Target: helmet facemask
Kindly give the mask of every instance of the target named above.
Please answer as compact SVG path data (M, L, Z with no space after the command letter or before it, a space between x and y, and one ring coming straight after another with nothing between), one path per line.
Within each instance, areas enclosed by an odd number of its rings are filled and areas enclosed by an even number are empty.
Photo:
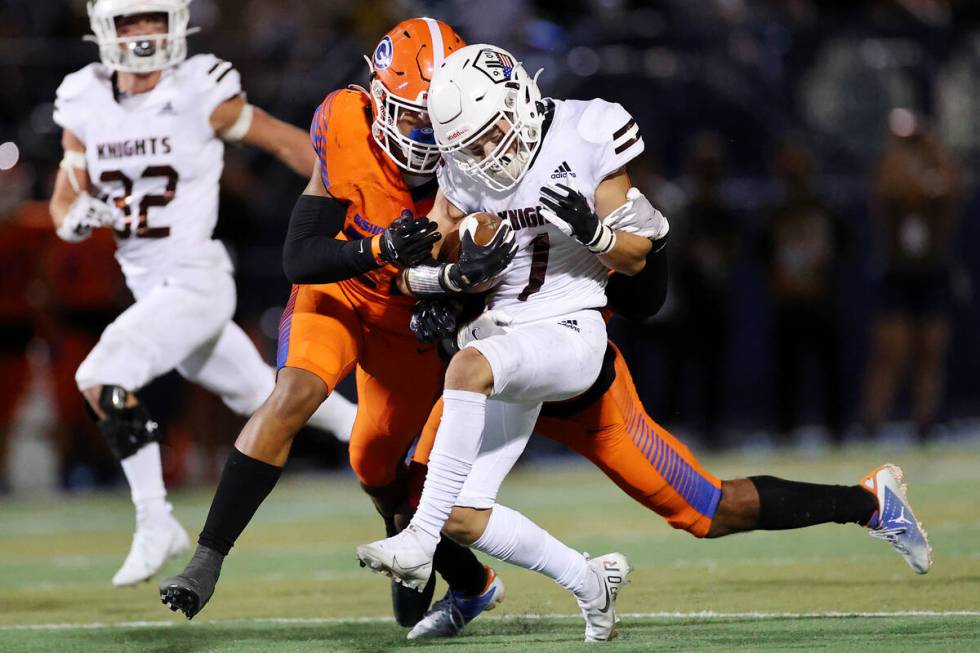
M183 61L187 54L186 36L198 30L188 28L189 17L188 0L89 0L88 7L91 27L95 35L86 36L85 40L96 42L99 46L101 62L115 71L133 73L147 73L165 69ZM120 23L126 19L144 15L158 16L166 25L166 32L120 36L119 31Z
M442 158L436 143L425 105L425 97L420 98L420 103L413 103L396 96L389 91L380 80L374 79L371 84L371 92L375 105L375 117L372 127L372 133L376 142L400 167L409 172L417 174L433 174ZM407 135L402 133L399 124L406 117L406 113L413 113L418 115L409 118L410 122L416 124Z

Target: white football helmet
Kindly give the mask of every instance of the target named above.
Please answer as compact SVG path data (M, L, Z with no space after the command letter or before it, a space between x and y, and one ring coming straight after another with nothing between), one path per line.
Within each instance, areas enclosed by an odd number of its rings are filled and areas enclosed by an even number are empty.
M541 143L543 116L539 102L541 95L536 83L537 75L532 79L513 55L498 47L486 44L474 44L463 48L450 55L436 72L431 84L427 104L437 144L444 156L453 160L465 174L478 179L495 191L504 191L514 187L522 178Z
M187 54L187 36L198 29L188 29L190 0L88 0L87 9L93 34L86 36L85 40L98 43L101 61L107 66L119 72L146 73L164 69L179 63L185 59ZM123 17L149 13L159 13L167 15L167 32L161 34L120 36L117 31L117 20Z

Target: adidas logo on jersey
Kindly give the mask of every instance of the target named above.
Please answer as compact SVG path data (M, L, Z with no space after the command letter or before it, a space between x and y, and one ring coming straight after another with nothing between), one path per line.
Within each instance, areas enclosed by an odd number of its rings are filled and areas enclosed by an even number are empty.
M569 164L564 160L559 167L551 174L551 180L564 179L568 177L576 178L576 174L571 171Z
M165 105L158 111L158 115L168 115L173 116L177 115L175 110L171 102L167 101Z
M563 320L558 323L561 326L563 326L573 330L576 332L580 332L580 328L578 325L577 320L573 319L566 319L568 320Z

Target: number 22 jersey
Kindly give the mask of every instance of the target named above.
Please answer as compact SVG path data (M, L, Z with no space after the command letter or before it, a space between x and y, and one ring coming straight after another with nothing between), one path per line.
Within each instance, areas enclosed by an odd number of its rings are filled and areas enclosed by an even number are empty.
M200 54L164 71L157 87L146 93L130 96L117 96L111 69L97 62L67 76L57 90L54 121L77 136L84 144L87 170L91 183L90 193L117 207L118 218L114 227L117 244L116 256L129 283L153 280L178 267L204 267L231 271L231 262L223 245L211 237L217 221L219 182L223 167L224 146L210 125L211 114L220 103L242 94L240 76L230 63L208 54Z

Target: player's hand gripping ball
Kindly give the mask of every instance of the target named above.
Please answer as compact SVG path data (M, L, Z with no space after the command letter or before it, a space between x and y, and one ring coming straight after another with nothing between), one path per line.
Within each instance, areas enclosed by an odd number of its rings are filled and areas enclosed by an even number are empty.
M450 288L454 290L467 291L490 282L498 275L505 270L516 254L518 248L514 234L509 225L493 214L485 213L478 213L467 216L459 225L460 241L460 252L458 262L451 265L446 275Z
M502 224L503 220L494 214L485 212L479 212L470 215L460 221L457 229L447 234L443 240L438 257L438 261L453 263L459 260L461 252L461 236L464 228L473 230L474 243L483 246L488 244Z

